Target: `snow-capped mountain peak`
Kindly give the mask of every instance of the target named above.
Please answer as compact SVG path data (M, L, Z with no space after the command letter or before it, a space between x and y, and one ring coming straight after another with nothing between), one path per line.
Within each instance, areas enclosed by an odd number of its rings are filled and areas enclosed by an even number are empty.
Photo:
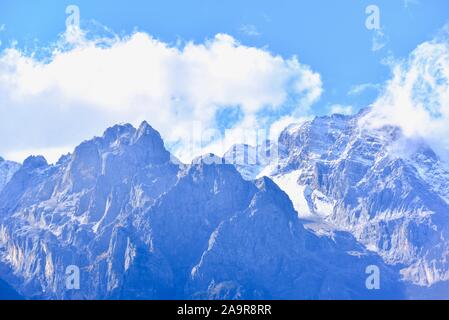
M300 218L311 221L310 226L319 233L323 230L341 230L353 234L357 240L367 248L380 254L386 263L403 268L401 272L405 280L421 285L428 285L449 280L449 265L446 258L449 243L441 239L449 239L449 223L447 217L449 210L449 174L448 167L424 141L405 137L399 128L391 126L372 128L364 125L365 117L369 116L370 109L365 109L355 116L334 115L316 118L301 124L288 126L281 134L278 141L279 159L263 168L259 176L268 175L289 195Z

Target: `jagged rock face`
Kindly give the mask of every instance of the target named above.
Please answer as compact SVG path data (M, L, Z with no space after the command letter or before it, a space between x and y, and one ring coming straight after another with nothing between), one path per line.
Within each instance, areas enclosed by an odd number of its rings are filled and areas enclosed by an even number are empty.
M6 161L2 158L0 156L0 191L3 189L10 180L16 171L20 168L20 164L10 161Z
M279 139L280 158L276 166L267 167L263 173L272 177L291 197L300 216L325 224L336 230L349 231L363 244L368 248L379 253L387 263L394 265L404 265L402 272L405 279L420 285L430 285L439 281L449 280L449 266L447 262L449 232L448 228L449 202L449 172L447 167L428 146L421 141L414 141L404 138L398 128L388 126L378 129L370 129L362 125L363 119L369 112L365 111L351 117L338 115L317 118L300 126L291 126L282 133Z
M394 269L386 266L377 255L369 253L351 237L336 233L333 239L316 236L302 226L287 195L266 177L255 182L245 180L232 165L196 161L189 166L173 164L158 133L145 123L138 129L126 124L108 129L103 136L83 143L70 155L64 157L55 165L48 165L42 157L29 157L0 194L0 270L2 277L27 298L90 299L130 299L193 298L204 297L213 299L236 298L374 298L403 297L403 290ZM382 291L368 291L365 286L365 267L374 264L382 270ZM80 290L66 290L66 267L77 265L81 271Z
M119 240L113 242L114 237L120 237L121 223L128 216L143 210L155 202L158 197L174 185L177 180L179 166L170 163L170 154L166 150L158 133L144 122L138 130L129 125L119 126L108 129L103 136L83 143L70 155L63 157L55 166L49 166L42 157L29 157L15 174L8 185L0 194L1 211L0 232L0 248L2 261L8 264L23 279L19 289L29 297L43 297L68 298L72 294L76 297L105 297L109 290L102 290L101 286L108 284L111 293L114 288L114 279L104 279L107 273L99 267L102 261L108 262L111 269L111 258ZM89 274L84 284L94 287L95 292L86 292L64 293L65 270L68 265L77 265Z

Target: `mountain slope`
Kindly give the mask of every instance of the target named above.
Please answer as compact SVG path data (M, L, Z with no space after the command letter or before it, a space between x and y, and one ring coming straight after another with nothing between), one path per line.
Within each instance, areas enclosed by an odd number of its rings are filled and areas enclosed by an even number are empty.
M159 134L145 122L137 130L128 124L107 129L104 135L82 143L72 154L64 157L55 165L50 165L41 157L29 157L0 194L0 262L9 270L0 275L28 299L156 299L169 298L188 299L202 297L217 299L230 298L305 298L309 299L332 298L404 298L404 292L396 270L385 265L377 255L368 252L351 237L336 233L333 238L318 237L304 228L286 194L267 178L254 182L245 180L231 164L209 164L200 159L189 165L174 163ZM374 264L380 268L382 285L380 291L370 291L365 287L366 267ZM76 265L80 270L80 290L66 289L66 267Z
M401 284L393 271L385 267L379 257L370 254L357 245L354 240L337 234L334 239L318 237L305 229L298 220L290 200L269 178L262 178L255 183L259 191L254 195L248 208L225 221L215 230L199 263L192 271L191 291L196 292L195 297L211 299L219 298L234 299L238 298L251 299L273 298L278 299L346 299L403 298ZM365 286L365 270L368 265L380 265L382 276L382 291L370 291Z
M365 117L369 116L369 109L354 116L335 115L328 117L320 117L298 126L291 126L282 132L278 142L280 159L266 168L261 174L271 176L278 185L289 194L299 215L311 221L311 227L321 232L325 230L340 230L352 233L356 239L370 250L379 253L387 264L401 267L404 279L416 284L426 286L449 279L449 264L446 258L449 251L449 229L448 166L422 141L404 137L398 128L389 126L375 129L363 125Z
M81 270L91 268L108 255L116 244L111 240L120 230L122 217L143 210L176 182L179 167L170 162L170 155L165 149L159 134L145 122L136 130L130 125L116 126L107 130L103 136L84 142L76 148L73 154L62 158L56 165L50 167L42 157L31 157L26 160L21 168L13 177L8 185L0 194L0 209L2 213L0 223L0 252L1 260L9 265L15 273L22 277L22 283L18 283L21 292L32 298L49 296L54 298L87 297L95 297L95 292L63 292L66 266L77 265ZM96 269L87 283L99 291L98 298L105 294L101 286L113 283L114 279L105 279L104 270ZM111 286L105 291L112 291Z

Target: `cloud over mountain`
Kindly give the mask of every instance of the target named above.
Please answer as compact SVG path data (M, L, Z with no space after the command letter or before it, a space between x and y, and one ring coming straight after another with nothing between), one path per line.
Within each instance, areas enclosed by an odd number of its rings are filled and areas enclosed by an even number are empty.
M428 143L443 157L449 159L449 115L449 28L445 27L439 36L432 40L423 43L416 48L406 60L392 62L393 78L387 83L379 97L374 103L372 115L366 119L370 126L378 127L387 124L397 126L401 128L406 137L418 140L424 139Z
M197 128L214 130L225 124L228 128L253 127L258 123L271 124L273 112L279 117L289 113L304 114L319 97L322 91L321 76L300 63L296 57L286 58L273 54L266 49L245 46L229 35L219 34L203 43L189 42L181 46L165 43L139 31L127 37L93 38L82 32L78 34L64 34L45 58L37 58L38 54L26 54L18 48L9 48L0 55L0 98L3 102L0 108L0 135L7 137L0 148L0 153L8 155L32 148L51 150L71 146L80 140L99 133L100 128L113 123L127 121L135 124L144 119L150 119L168 143L178 146L199 146L201 138L192 133ZM242 116L224 124L217 117L220 111L230 107ZM23 129L15 130L19 122Z

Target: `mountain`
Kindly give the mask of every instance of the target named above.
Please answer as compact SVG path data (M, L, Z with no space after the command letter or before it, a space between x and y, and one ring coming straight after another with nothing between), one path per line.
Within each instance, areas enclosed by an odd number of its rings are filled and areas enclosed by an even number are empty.
M11 161L5 161L1 156L0 159L0 192L9 181L17 170L21 167L19 164Z
M179 167L170 162L170 155L165 149L160 135L144 122L137 130L130 125L116 126L107 130L103 136L81 143L71 155L62 157L56 165L48 165L43 157L28 157L0 194L0 260L11 268L15 275L19 275L19 279L13 282L14 286L28 298L43 297L61 298L80 297L101 297L114 288L113 272L106 273L102 268L89 271L93 278L85 279L85 285L94 286L98 293L77 291L64 293L66 266L77 265L84 275L86 269L97 267L112 267L110 258L117 243L112 240L120 231L127 215L136 214L155 203L156 199L176 182Z
M197 159L189 165L180 164L165 148L159 133L145 122L137 129L129 125L120 125L107 129L103 135L82 143L70 154L61 158L55 165L50 165L40 156L27 158L0 194L0 276L27 299L232 299L329 299L333 298L350 299L405 298L405 289L396 268L385 264L377 254L369 252L348 233L335 231L331 236L315 234L304 227L287 195L271 179L264 177L254 181L245 180L233 166L222 159L221 164L208 159L221 160L213 155ZM368 290L365 284L367 266L376 266L381 272L381 290ZM67 289L67 268L75 265L80 272L80 290Z
M449 280L449 185L449 166L424 141L405 137L399 128L391 126L375 128L366 125L371 110L366 109L353 116L334 115L316 118L300 125L291 125L282 132L278 140L279 157L263 169L259 176L269 176L289 195L300 218L306 219L308 228L318 233L348 232L354 236L360 244L372 252L380 255L387 264L399 268L403 279L410 283L425 287Z

